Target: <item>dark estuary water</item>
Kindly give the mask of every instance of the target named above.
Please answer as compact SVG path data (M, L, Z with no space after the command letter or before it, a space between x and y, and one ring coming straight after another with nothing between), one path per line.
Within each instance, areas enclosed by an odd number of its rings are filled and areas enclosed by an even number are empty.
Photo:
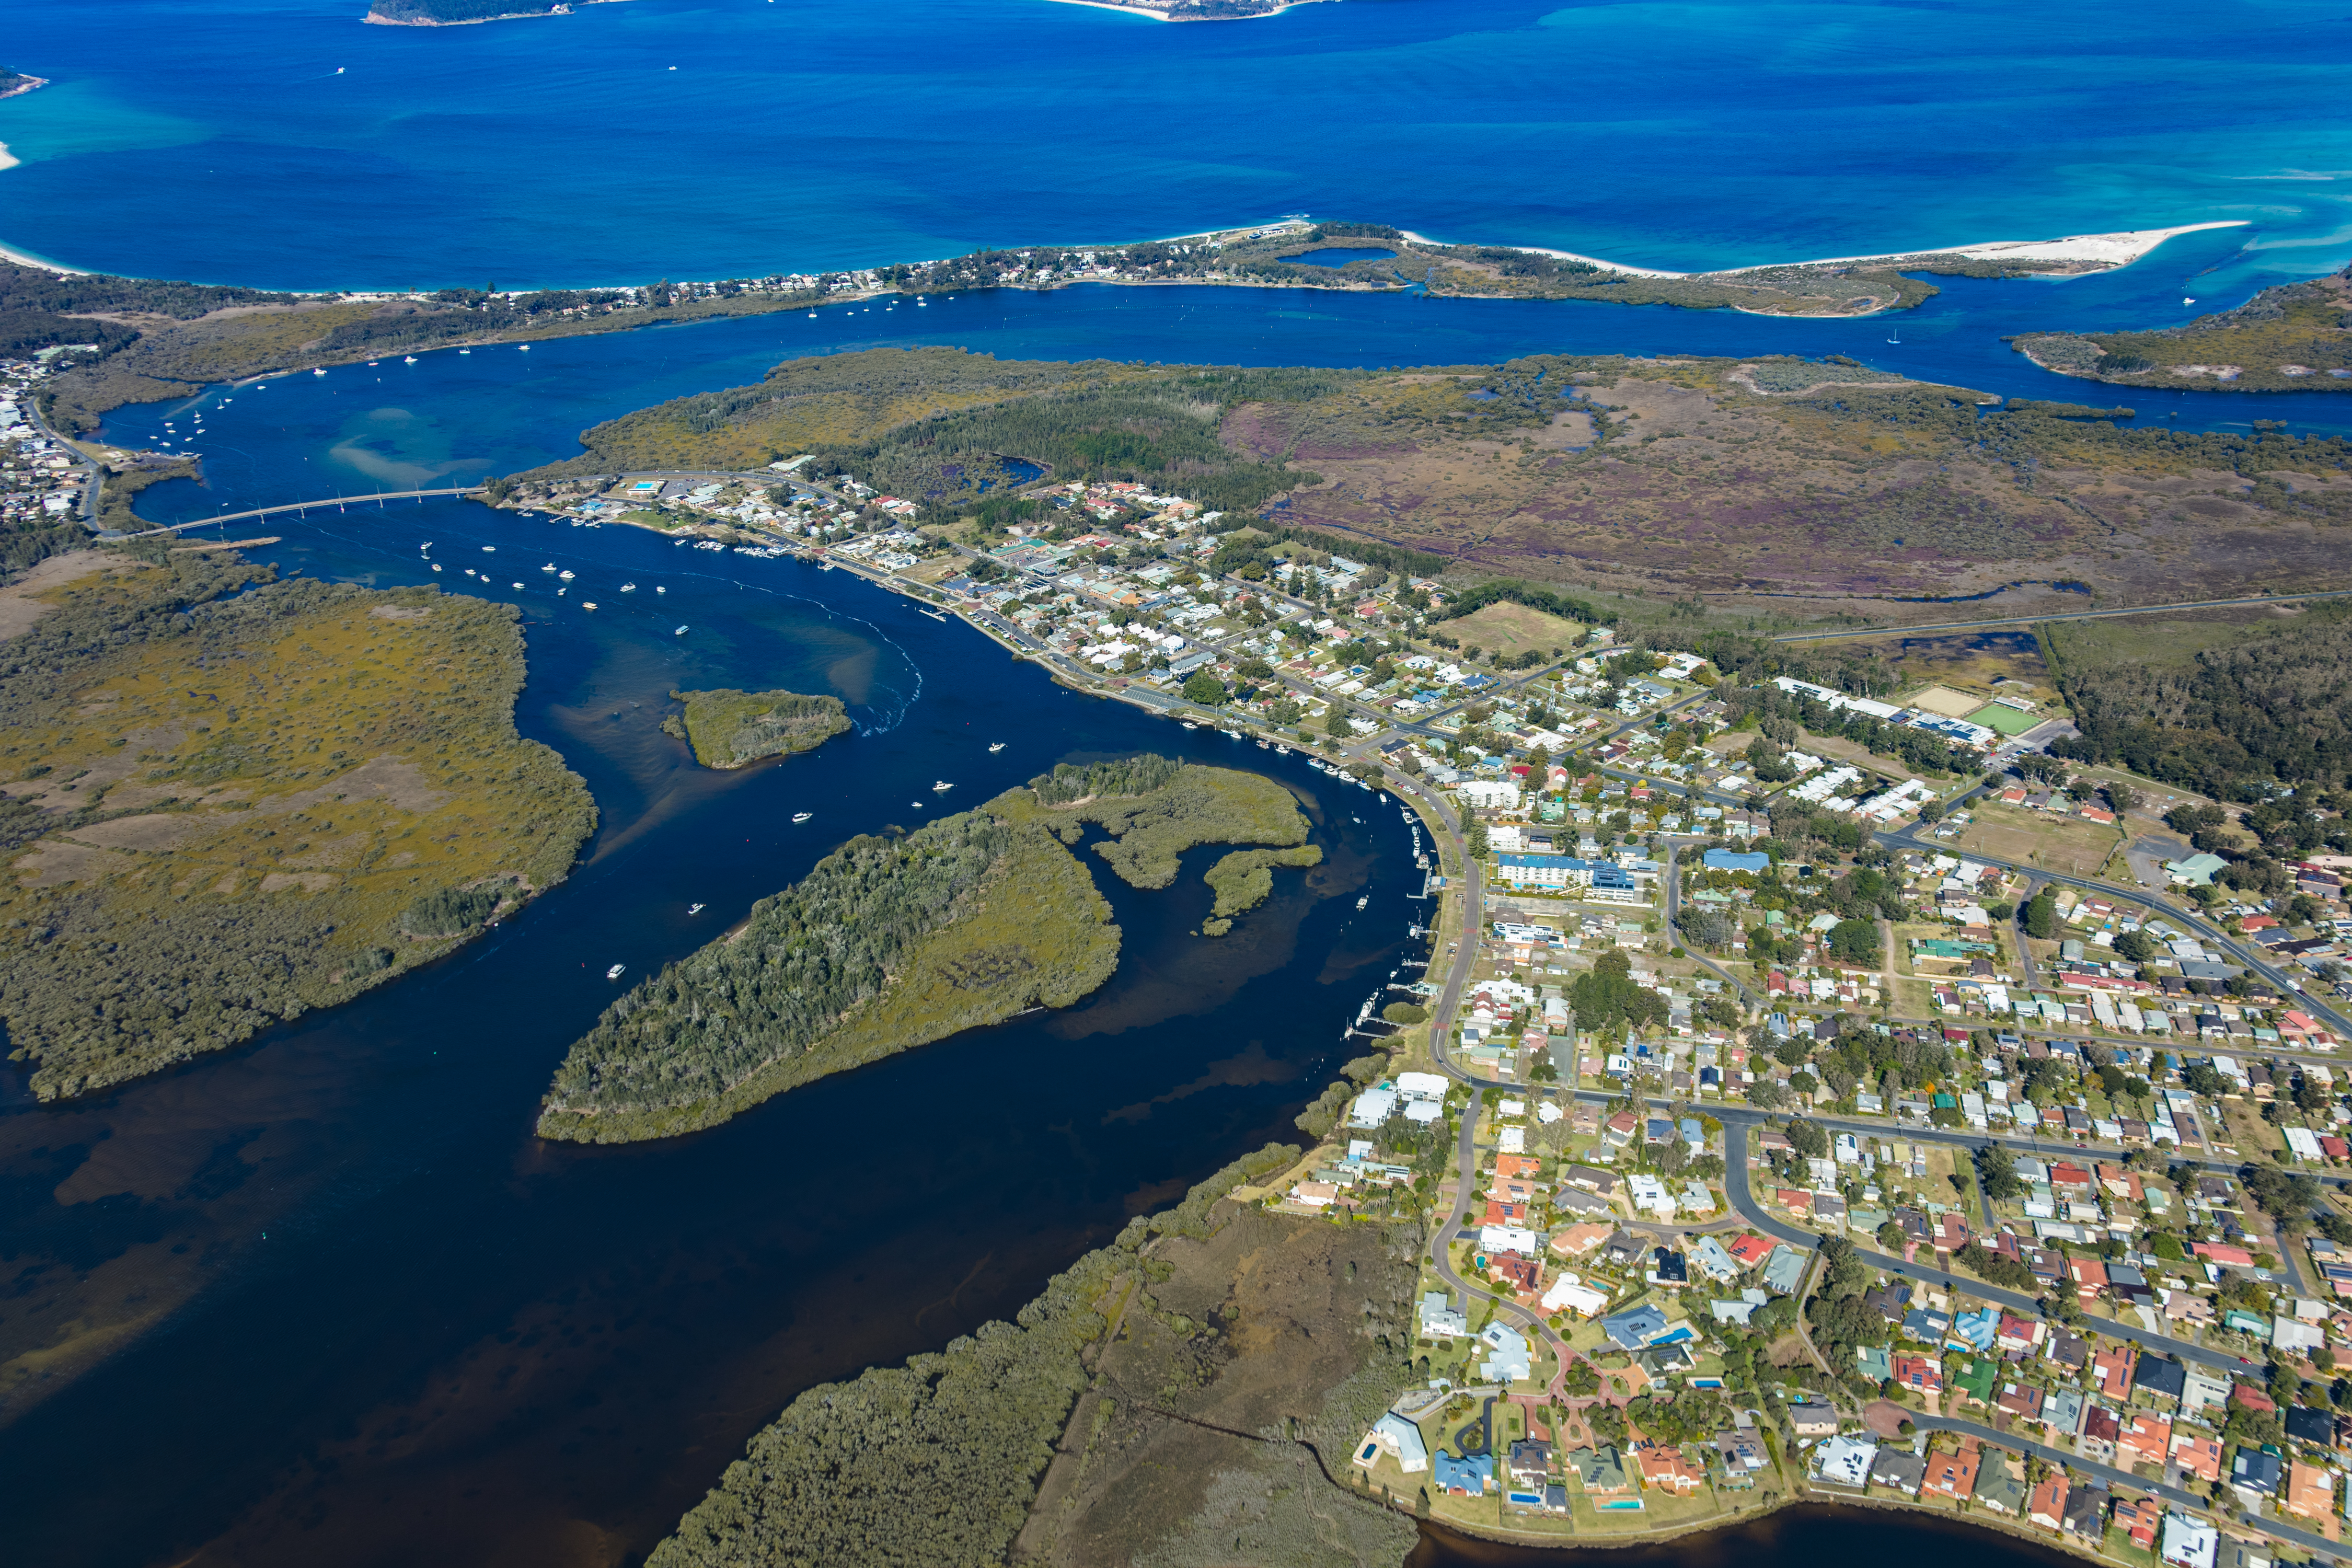
M931 1347L1022 1305L1052 1272L1242 1151L1292 1132L1288 1118L1348 1054L1341 1030L1402 954L1418 884L1398 807L1271 753L1060 689L972 633L840 572L683 548L634 529L573 530L455 502L287 526L257 556L323 577L467 586L459 565L497 561L498 596L524 601L531 673L518 717L590 781L604 821L571 880L445 963L247 1046L91 1102L0 1111L1 1350L13 1367L0 1458L14 1500L3 1558L20 1564L601 1563L650 1547L797 1389ZM609 963L639 975L718 933L847 836L971 805L1063 760L1142 748L1261 770L1300 791L1328 856L1218 942L1190 934L1211 907L1201 849L1172 889L1142 894L1100 873L1126 940L1116 978L1082 1005L958 1037L784 1096L719 1130L667 1142L606 1149L541 1145L530 1130L549 1072L614 994ZM860 729L812 754L735 774L698 773L655 726L668 689L782 687L842 694ZM579 574L561 601L544 563Z
M2052 1568L2079 1560L2051 1546L1949 1519L1813 1504L1782 1510L1758 1521L1679 1538L1669 1542L1610 1548L1596 1560L1607 1568L1752 1568L1756 1564L1905 1563L1909 1568L1981 1568L1990 1561L2024 1568ZM1559 1568L1568 1558L1561 1552L1507 1546L1424 1524L1423 1540L1406 1561L1406 1568Z

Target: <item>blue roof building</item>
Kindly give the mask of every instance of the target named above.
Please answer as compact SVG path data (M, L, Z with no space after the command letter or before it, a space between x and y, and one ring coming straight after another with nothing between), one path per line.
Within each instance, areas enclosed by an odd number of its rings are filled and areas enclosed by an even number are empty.
M1433 1480L1439 1491L1482 1497L1493 1486L1494 1462L1491 1455L1483 1454L1464 1458L1455 1458L1441 1451L1433 1457Z
M1770 856L1760 852L1738 852L1721 848L1710 848L1704 853L1702 859L1706 869L1731 872L1763 873L1770 868Z

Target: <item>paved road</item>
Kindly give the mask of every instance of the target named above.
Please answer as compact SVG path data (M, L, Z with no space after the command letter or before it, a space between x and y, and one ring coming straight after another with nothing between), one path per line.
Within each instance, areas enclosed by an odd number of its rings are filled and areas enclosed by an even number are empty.
M1793 1246L1809 1248L1818 1246L1818 1237L1772 1217L1754 1196L1748 1184L1747 1163L1747 1118L1736 1121L1717 1113L1725 1122L1726 1194L1729 1202L1755 1228ZM1874 1268L1998 1303L2028 1317L2041 1317L2041 1309L2034 1298L1954 1275L1943 1268L1856 1247L1856 1256ZM2165 1354L2233 1372L2256 1369L2257 1363L2118 1321L2099 1320L2093 1326L2102 1335L2130 1340Z
M2344 597L2346 591L2333 591L2168 604L1931 624L1895 625L1853 629L1780 635L1769 640L1783 643L1801 643L1914 635L1949 631L1970 631L1994 627L2221 608L2255 606Z
M1987 1443L2039 1458L2137 1493L2153 1495L2202 1512L2210 1510L2210 1500L2179 1487L2156 1482L2109 1466L2094 1463L2076 1455L2000 1431L1987 1425L1958 1418L1906 1412L1917 1428L1978 1437ZM2237 1521L2315 1552L2322 1563L2330 1561L2345 1549L2343 1544L2272 1519L2254 1517Z

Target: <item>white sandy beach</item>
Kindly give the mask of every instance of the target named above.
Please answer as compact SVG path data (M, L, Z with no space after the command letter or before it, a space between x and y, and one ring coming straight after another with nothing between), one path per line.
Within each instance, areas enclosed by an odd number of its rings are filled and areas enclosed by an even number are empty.
M1108 9L1126 14L1144 16L1166 22L1171 19L1169 12L1147 7L1111 4L1107 0L1055 0L1055 3L1085 5L1090 8Z
M1665 279L1727 275L1778 266L1823 266L1888 262L1937 255L1957 255L1973 259L2000 260L2082 261L2119 268L2136 261L2169 238L2191 232L2245 226L2250 219L2213 221L2154 229L2075 236L2054 239L1979 241L1885 253L1813 258L1787 262L1763 262L1704 273L1685 273L1620 264L1601 258L1536 246L1510 247L1560 258L1581 261L1628 276ZM1406 239L1421 244L1478 243L1441 241L1409 231L1402 231Z

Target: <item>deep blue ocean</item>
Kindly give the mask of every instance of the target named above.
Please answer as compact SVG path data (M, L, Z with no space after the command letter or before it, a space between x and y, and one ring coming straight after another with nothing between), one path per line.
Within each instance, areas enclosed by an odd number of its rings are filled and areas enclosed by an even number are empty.
M1303 213L1385 220L1442 237L1538 244L1682 269L2242 218L2254 220L2201 295L2343 265L2352 255L2346 100L2352 29L2336 0L2206 0L1622 4L1589 0L1345 0L1247 23L1177 26L1045 0L629 0L555 17L437 29L361 26L365 0L17 0L6 9L5 64L58 85L0 105L0 138L23 165L0 174L0 243L82 268L296 288L596 284L765 273L950 255L982 244L1142 238Z

